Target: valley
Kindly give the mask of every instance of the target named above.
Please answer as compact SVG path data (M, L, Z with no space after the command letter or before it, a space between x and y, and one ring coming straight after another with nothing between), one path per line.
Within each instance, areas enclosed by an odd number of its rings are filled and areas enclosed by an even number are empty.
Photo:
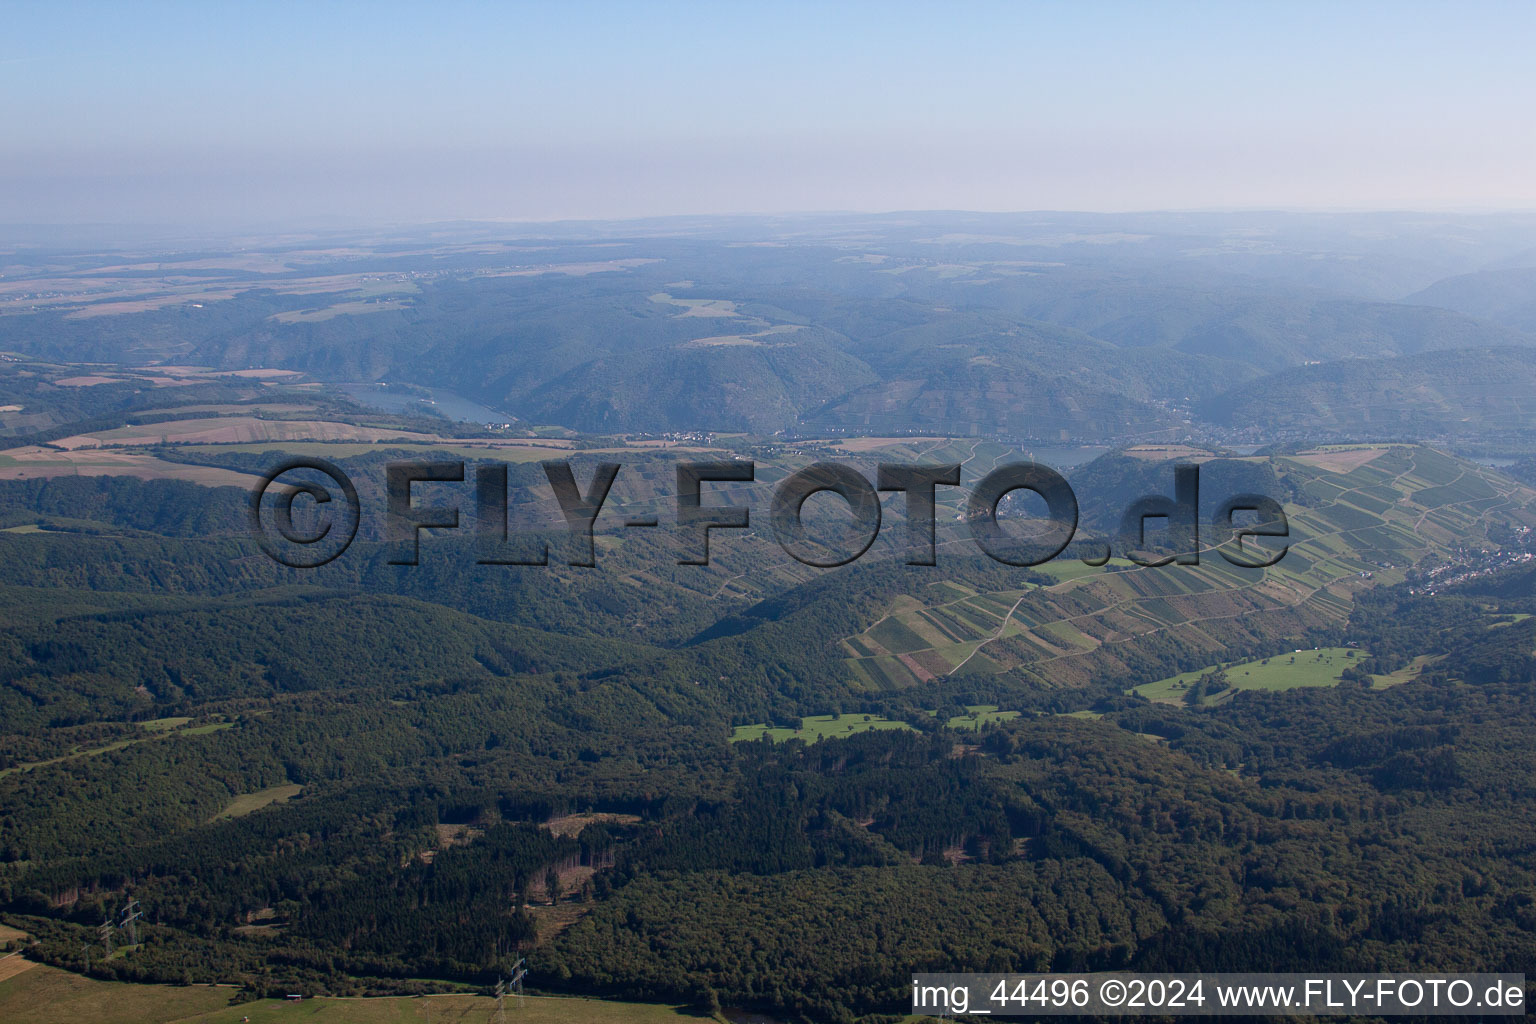
M73 1020L481 1020L494 1012L493 985L524 963L527 1020L891 1021L913 970L1517 968L1535 954L1530 845L1536 570L1536 435L1519 390L1531 342L1518 308L1455 277L1517 248L1473 219L1414 229L1429 257L1407 262L1364 233L1328 244L1376 268L1317 292L1311 249L1283 223L1263 256L1233 254L1227 221L1149 219L1109 233L1088 214L1004 219L983 233L962 214L754 226L764 245L739 246L731 228L638 236L614 226L512 241L365 239L244 254L12 253L0 323L0 875L1 1013L45 1003ZM790 558L771 519L774 489L814 462L835 462L874 482L880 464L959 465L960 485L936 488L933 566L910 565L906 499L885 491L876 539L856 561L822 570ZM290 457L327 459L357 486L357 539L316 570L277 564L250 533L250 487ZM1079 541L1041 565L1012 566L984 555L966 499L989 472L1030 459L1060 470L1077 497ZM1197 564L1142 565L1120 534L1126 510L1174 491L1176 465L1199 466ZM459 526L422 530L417 565L399 564L385 525L386 465L407 460L465 463L465 481L416 484L415 505L458 508ZM698 539L677 525L680 463L752 463L752 478L705 485L702 506L745 508L746 526L711 531L709 565L685 564ZM1277 501L1289 532L1244 544L1282 558L1263 569L1235 566L1209 524L1225 499L1248 493ZM544 462L566 463L583 489L604 462L621 466L594 523L593 566L580 565ZM474 480L480 465L506 470L508 542L548 545L547 565L483 557ZM839 499L818 494L802 510L812 535L835 535L848 519ZM1015 537L1044 506L1018 491L998 503L999 528ZM1167 544L1154 515L1143 546Z

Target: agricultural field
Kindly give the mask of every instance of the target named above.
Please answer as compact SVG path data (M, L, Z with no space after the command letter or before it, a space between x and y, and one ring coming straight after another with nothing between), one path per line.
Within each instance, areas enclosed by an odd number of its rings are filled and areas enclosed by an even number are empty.
M311 1022L319 1024L455 1024L495 1020L497 1003L490 997L466 994L435 995L430 997L316 998L293 1002L269 999L230 1005L235 989L225 986L163 986L97 981L41 964L0 983L0 1020L22 1024L212 1024ZM574 998L527 996L520 1007L514 1003L507 1010L508 1017L527 1024L656 1024L701 1018L661 1005Z
M1270 459L1275 472L1306 495L1309 503L1288 505L1289 549L1279 563L1262 570L1238 569L1208 550L1198 566L1137 567L1118 557L1102 568L1059 558L1033 569L1056 582L1037 588L979 591L950 583L934 585L929 594L897 596L879 620L842 643L848 669L872 690L899 690L958 672L991 673L1038 666L1053 684L1084 685L1097 671L1121 669L1117 647L1156 634L1169 634L1217 659L1230 637L1258 632L1271 640L1346 621L1358 590L1403 582L1407 569L1427 557L1446 560L1452 551L1505 517L1518 524L1530 515L1531 492L1498 475L1425 447L1369 446Z
M0 714L0 905L37 961L0 952L0 1022L497 1021L484 987L526 955L532 987L650 1004L533 996L505 1010L525 1022L677 1021L681 1004L725 1008L731 1024L902 1019L912 950L942 969L994 962L1199 967L1216 948L1275 970L1343 970L1360 952L1410 971L1536 962L1529 845L1536 720L1536 503L1529 329L1318 289L1337 268L1375 293L1452 265L1425 246L1355 235L1340 259L1308 260L1299 235L1199 232L1188 216L1168 236L1101 234L1102 216L1060 223L1030 213L980 234L981 218L710 227L729 244L670 233L650 249L633 224L498 243L501 226L443 229L481 239L461 248L355 233L339 248L145 262L147 255L58 253L0 289L0 431L0 543L8 557ZM876 480L881 464L958 465L961 485L936 488L935 567L911 567L912 493L879 495L880 528L856 565L820 568L795 560L772 499L789 473L823 459ZM246 532L249 487L294 453L339 462L368 513L346 558L313 571L276 564ZM1041 567L988 558L980 480L1024 459L1057 468L1077 495L1079 545ZM412 570L385 520L386 461L508 462L507 547L548 542L548 565L487 557L489 479L419 490L420 506L457 505L461 529L427 528ZM1140 566L1119 527L1143 495L1190 494L1183 463L1201 466L1199 564ZM595 567L569 557L560 505L536 461L570 457L583 484L596 461L622 463L594 530ZM1214 551L1216 510L1241 493L1285 503L1289 534L1242 544L1284 559L1243 568ZM695 565L676 460L743 463L699 491L701 508L751 510ZM863 503L848 489L806 507L807 532L837 534ZM1250 407L1282 385L1334 425L1313 433L1280 401L1257 423ZM1430 438L1508 465L1509 474L1420 444L1322 445L1353 437ZM1030 534L1041 495L995 500L1007 536ZM88 474L240 483L243 491L39 477ZM1459 394L1488 393L1463 429L1447 365L1480 371ZM1531 242L1504 231L1466 258L1490 267ZM1392 354L1477 344L1448 363ZM1416 265L1390 269L1379 253L1400 247ZM1213 265L1242 269L1199 295ZM1249 272L1284 276L1244 296ZM304 500L304 525L334 519Z
M190 465L163 460L151 455L117 450L86 449L70 451L34 446L0 450L0 480L21 480L67 476L128 476L146 480L170 479L187 481L209 487L237 486L248 490L260 482L258 477L217 467Z
M1359 664L1368 656L1366 652L1353 648L1331 647L1312 650L1300 650L1263 659L1214 665L1136 687L1132 692L1149 700L1172 703L1182 702L1187 691L1200 677L1219 669L1225 672L1232 689L1280 691L1304 687L1321 687L1337 685L1344 671Z
M262 441L306 440L311 441L436 441L436 435L396 429L368 427L327 420L298 420L262 419L251 416L222 416L134 425L68 437L54 442L57 447L69 450L88 448L137 446L160 443L193 444L235 444Z
M448 443L395 442L367 443L299 441L190 445L181 450L204 457L228 453L249 453L345 459L382 450L418 453L424 456L471 460L490 459L519 463L569 457L572 452L557 441L534 444L469 445ZM596 449L596 453L619 452L625 449Z

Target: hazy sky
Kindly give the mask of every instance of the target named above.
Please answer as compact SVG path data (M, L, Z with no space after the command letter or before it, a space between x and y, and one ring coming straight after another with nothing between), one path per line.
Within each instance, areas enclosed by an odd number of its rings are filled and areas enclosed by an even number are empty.
M599 218L681 213L928 209L1024 210L1255 207L1536 208L1536 3L1066 3L800 4L784 2L459 4L85 4L2 1L0 21L0 222L167 222L226 226L338 218L388 222L459 218Z

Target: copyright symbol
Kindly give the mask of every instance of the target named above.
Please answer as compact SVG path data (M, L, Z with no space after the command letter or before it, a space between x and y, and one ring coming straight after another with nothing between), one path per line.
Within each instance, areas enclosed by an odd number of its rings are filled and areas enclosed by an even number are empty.
M1109 979L1102 984L1100 990L1100 999L1104 1006L1113 1007L1121 1005L1127 997L1127 989L1125 983L1116 979Z
M294 568L314 568L326 564L344 552L355 537L360 517L360 502L353 483L342 470L326 460L297 458L283 463L268 473L252 493L249 510L251 533L268 556L283 565ZM313 513L305 517L316 524L302 530L294 524L294 500L301 494L307 494L314 502ZM336 502L330 489L312 479L313 473L321 474L342 493L343 502ZM298 470L314 471L308 476L280 482L278 478Z

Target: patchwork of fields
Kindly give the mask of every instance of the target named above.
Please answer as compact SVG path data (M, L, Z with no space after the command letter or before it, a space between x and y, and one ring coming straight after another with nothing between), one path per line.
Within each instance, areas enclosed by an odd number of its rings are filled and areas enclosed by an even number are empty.
M236 486L249 490L260 481L256 476L220 468L171 462L143 453L113 449L103 450L85 449L70 451L38 446L25 446L0 451L0 480L24 480L65 476L125 476L148 480L161 479L183 480L208 487Z
M1040 667L1050 681L1073 685L1097 669L1122 668L1116 646L1156 634L1169 634L1187 649L1217 653L1232 641L1295 635L1310 627L1344 621L1359 589L1402 582L1408 570L1427 557L1445 563L1472 538L1483 538L1495 518L1530 526L1532 492L1506 479L1425 448L1386 446L1275 459L1278 471L1306 497L1288 506L1290 550L1276 566L1261 570L1239 569L1209 551L1198 566L1130 567L1119 559L1100 569L1061 559L1038 568L1058 581L1044 587L978 592L950 581L935 582L921 598L899 597L876 624L843 641L848 665L871 690L903 688L958 671L992 673L1019 667Z

